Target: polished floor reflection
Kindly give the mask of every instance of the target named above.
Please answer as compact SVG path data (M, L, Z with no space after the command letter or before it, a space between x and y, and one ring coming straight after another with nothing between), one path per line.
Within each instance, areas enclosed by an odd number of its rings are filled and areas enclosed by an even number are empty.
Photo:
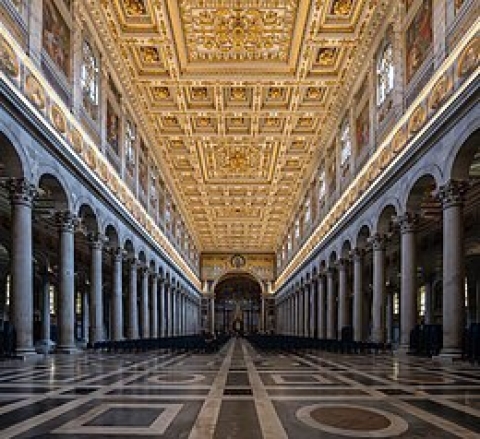
M231 340L217 355L176 354L157 352L134 354L91 353L67 356L40 357L28 362L0 362L0 437L45 438L78 438L97 437L134 438L149 437L215 439L236 438L338 438L342 437L465 438L480 438L480 368L464 363L445 368L428 360L387 356L354 356L319 353L278 354L272 355L256 351L243 339Z

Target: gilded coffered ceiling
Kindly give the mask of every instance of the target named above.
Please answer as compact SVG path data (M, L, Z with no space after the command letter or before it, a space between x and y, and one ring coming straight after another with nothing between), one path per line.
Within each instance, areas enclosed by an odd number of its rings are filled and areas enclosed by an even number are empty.
M374 35L386 13L387 0L158 0L87 0L83 11L91 17L125 88L166 175L173 184L201 251L274 251L282 238L297 202L325 146L341 110L343 101Z

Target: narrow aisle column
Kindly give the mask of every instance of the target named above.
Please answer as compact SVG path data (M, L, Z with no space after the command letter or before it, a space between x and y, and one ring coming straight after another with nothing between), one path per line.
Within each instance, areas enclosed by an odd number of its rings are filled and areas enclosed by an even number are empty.
M123 339L123 311L122 288L122 266L123 252L121 248L116 248L112 255L113 275L112 298L112 338L115 342Z
M166 336L168 337L172 336L172 316L171 314L172 306L171 285L168 281L165 286L165 326Z
M59 352L70 353L76 350L74 334L75 315L74 312L74 238L75 216L70 212L59 212L56 218L60 233L59 240L60 244L59 257L59 292L58 310L59 318L58 322L59 332L59 343L57 349Z
M261 295L261 306L260 325L260 329L259 327L260 332L264 333L265 331L265 298L263 292Z
M139 339L138 324L137 294L137 261L135 258L131 258L129 262L130 268L130 280L128 300L128 309L128 339Z
M304 303L303 312L303 318L304 322L303 327L303 334L305 337L309 337L310 335L310 283L306 283L303 290Z
M166 335L166 329L165 306L165 299L166 287L166 283L164 278L160 278L160 289L159 294L160 302L159 317L160 337L165 337Z
M175 309L175 287L172 285L170 285L169 290L169 309L168 314L169 312L169 332L170 336L175 336L175 330L176 316L174 315Z
M305 319L304 308L305 290L303 286L299 288L298 295L298 300L299 298L298 307L298 316L299 320L298 325L298 335L302 337L304 336L304 321Z
M212 335L215 331L215 299L214 294L213 292L210 299L210 303L211 329L211 330Z
M319 339L326 339L326 329L325 306L326 301L325 278L325 274L320 273L318 277L318 290L317 317L318 335L317 335Z
M348 312L347 301L348 290L347 279L347 267L348 261L343 258L337 262L339 279L338 296L338 313L337 334L337 338L341 339L342 334L342 330L344 327L349 326Z
M383 235L377 234L371 237L371 241L373 246L373 289L372 312L372 336L373 342L382 343L385 341L385 263L385 239Z
M415 215L408 213L396 218L396 222L400 225L401 239L401 283L400 306L400 344L399 348L404 351L408 351L410 340L410 332L416 326L417 310L417 273L416 250L416 231L418 219Z
M334 268L330 267L327 270L327 339L336 339L335 316L335 293L334 276L335 272Z
M156 338L159 336L158 331L158 276L156 273L152 273L151 278L150 303L150 338Z
M432 294L433 296L431 277L427 275L427 280L425 284L425 324L432 324L433 322L432 311L433 313L432 304ZM478 297L476 302L477 304L477 311L480 311L480 297ZM478 280L477 282L477 293L478 291ZM479 322L478 318L476 322Z
M16 334L16 355L29 355L35 353L33 342L33 305L34 301L33 292L33 255L32 250L33 246L32 235L32 207L36 191L35 187L27 181L22 179L11 179L6 182L6 187L9 191L12 217L11 242L11 279L13 314L13 323Z
M318 308L317 301L318 303L318 277L312 280L310 299L310 337L314 337L314 338L318 337L318 329L317 324L318 320L317 316Z
M443 345L441 356L450 359L461 358L463 333L465 324L465 298L464 294L465 272L465 265L463 213L464 198L468 187L465 182L452 180L439 189L438 196L442 200L443 214Z
M42 328L41 335L43 343L50 343L50 336L51 338L50 329L51 324L50 311L50 290L49 267L47 262L42 275L42 288L41 292L42 314Z
M90 342L95 343L103 340L103 296L102 287L103 283L102 278L102 250L104 241L104 237L98 233L94 233L89 236L89 244L91 251L90 291Z
M362 287L363 283L363 264L364 250L357 248L352 251L353 263L353 321L354 341L360 342L363 341L363 336L364 332L363 327L363 291Z
M393 342L393 293L391 289L387 289L386 296L386 342L390 344Z
M176 290L176 335L179 336L181 335L182 321L182 293L180 288Z
M142 279L141 280L141 290L140 305L141 309L140 314L141 338L149 338L150 335L149 322L149 275L150 273L148 267L142 267L141 272Z
M299 290L295 289L294 293L295 305L295 333L296 337L301 335L300 328L300 318L299 313L300 315L300 309Z

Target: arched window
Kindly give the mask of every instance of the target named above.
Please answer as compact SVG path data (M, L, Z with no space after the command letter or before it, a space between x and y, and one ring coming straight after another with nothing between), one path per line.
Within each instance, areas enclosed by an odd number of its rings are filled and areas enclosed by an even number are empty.
M394 75L393 52L392 46L389 41L384 47L382 51L378 60L377 67L377 105L380 106L386 99L390 93L393 89L394 85Z
M318 200L321 201L323 200L326 194L326 174L325 169L326 168L322 167L319 172L318 177Z
M131 122L127 121L126 127L125 138L125 151L127 166L131 169L135 164L135 143L136 137L135 128Z
M292 251L293 245L293 238L291 233L289 233L287 240L287 246L288 254L290 255Z
M347 120L343 124L340 136L341 151L340 164L342 168L348 165L349 160L352 152L351 137L350 126Z
M294 233L295 238L297 241L300 237L300 220L298 217L295 222Z

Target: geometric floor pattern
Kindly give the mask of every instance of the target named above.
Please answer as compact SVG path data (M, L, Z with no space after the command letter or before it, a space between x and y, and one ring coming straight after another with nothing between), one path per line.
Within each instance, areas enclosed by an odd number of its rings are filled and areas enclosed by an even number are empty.
M326 438L480 438L480 368L466 363L442 366L428 359L400 358L389 355L339 355L327 353L267 354L255 350L243 339L233 339L217 355L175 354L160 352L149 352L138 354L85 353L67 356L36 357L25 362L9 361L0 362L0 438L154 438L224 439L289 438L313 439Z

